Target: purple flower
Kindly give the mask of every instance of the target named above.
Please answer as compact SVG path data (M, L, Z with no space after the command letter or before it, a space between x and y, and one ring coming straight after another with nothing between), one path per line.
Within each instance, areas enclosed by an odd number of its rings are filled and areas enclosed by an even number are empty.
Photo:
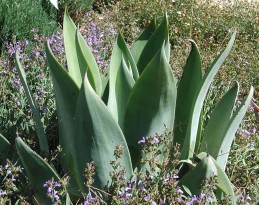
M198 199L195 194L191 199L190 203L191 202L194 203L198 201Z
M151 198L150 194L147 194L144 198L144 199L147 203L148 200L149 202Z
M4 196L7 195L6 191L4 191L0 189L0 196Z
M160 142L159 139L155 136L153 136L152 139L154 143L158 144Z
M176 198L177 202L182 202L183 201L182 197L178 197Z
M202 192L199 197L201 199L203 199L205 196L204 192L203 194Z
M165 182L168 182L170 179L170 173L167 173L165 177Z
M142 139L138 141L138 144L145 144L146 140L147 141L145 137L142 137Z
M182 192L181 188L177 187L176 192L180 194L183 194L183 190Z
M178 179L180 177L178 175L174 174L173 177L173 179Z

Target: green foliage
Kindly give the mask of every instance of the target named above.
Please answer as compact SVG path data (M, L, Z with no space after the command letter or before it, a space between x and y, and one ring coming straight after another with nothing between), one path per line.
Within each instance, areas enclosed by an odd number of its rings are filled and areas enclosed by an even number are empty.
M133 176L133 168L137 167L155 174L154 170L159 171L159 167L152 168L145 165L141 166L139 142L146 141L145 137L162 134L167 130L171 132L182 123L179 119L174 125L175 115L175 109L185 105L177 103L177 92L176 81L169 64L170 48L167 15L157 29L153 21L141 35L138 39L144 38L146 42L140 45L135 44L131 51L127 47L123 37L119 34L113 51L109 74L109 87L108 106L103 102L101 76L97 71L97 65L89 49L66 11L64 21L64 40L68 62L68 72L60 65L54 56L48 44L46 48L48 62L53 80L56 97L60 132L60 143L64 147L62 152L66 157L62 164L63 169L69 169L81 192L86 192L83 175L86 164L94 161L96 169L94 185L101 188L112 183L110 173L113 169L110 163L114 158L113 150L120 144L123 148L119 163L127 170L126 178ZM233 106L237 93L236 87L229 91L215 109L216 116L212 118L208 125L213 124L216 117L218 121L225 120L222 126L223 131L218 140L207 137L216 132L215 127L208 128L205 137L200 141L199 125L204 101L213 79L229 54L234 43L236 32L234 32L227 46L211 64L203 77L201 75L201 64L199 52L195 43L191 41L192 48L184 68L184 76L181 81L178 91L183 97L178 99L184 101L184 93L187 91L191 106L186 113L185 109L181 109L177 114L186 116L183 123L187 125L185 135L176 136L176 140L182 138L180 151L183 164L188 162L190 171L186 172L185 168L180 169L181 177L179 184L188 188L192 195L200 194L202 182L214 176L218 177L216 184L215 196L220 200L226 195L230 195L232 203L235 204L234 193L229 180L224 172L228 155L218 157L218 153L228 153L234 138L235 133L238 128L252 98L253 90L252 87L247 98L235 112L231 118L220 114L225 104L229 104L228 113L232 113ZM41 158L33 152L21 152L30 149L19 138L16 144L20 156L31 181L35 184L34 189L38 200L42 201L42 190L37 190L41 182L34 180L28 159L44 162ZM199 153L200 142L211 147L217 142L220 148L218 152L207 150L209 156L202 158L197 165L191 164L187 161L194 158L193 152ZM57 175L51 170L49 165L43 164L42 171L48 175ZM190 90L188 84L189 80L186 76L198 76L194 81L194 89ZM23 86L28 87L25 79L24 72L19 72L23 80ZM135 50L135 60L130 52ZM26 88L26 94L31 98L30 92ZM16 59L18 67L20 67L18 56ZM163 146L157 148L162 153ZM233 91L233 97L227 97ZM158 157L165 157L161 153Z
M0 40L1 44L7 41L13 41L20 40L26 38L33 39L31 30L35 29L36 30L43 34L48 35L52 34L56 30L57 26L56 21L56 10L48 1L44 0L39 1L29 0L22 1L12 0L2 0L0 3Z

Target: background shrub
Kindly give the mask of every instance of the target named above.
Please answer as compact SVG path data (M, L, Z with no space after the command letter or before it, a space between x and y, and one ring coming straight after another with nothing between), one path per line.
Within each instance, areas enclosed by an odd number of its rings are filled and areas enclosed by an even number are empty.
M54 32L57 27L56 20L56 11L50 3L46 0L37 1L31 0L25 0L21 1L13 0L1 0L0 3L0 44L10 41L15 40L20 40L26 38L32 39L33 35L31 34L31 30L34 29L45 35L49 35Z

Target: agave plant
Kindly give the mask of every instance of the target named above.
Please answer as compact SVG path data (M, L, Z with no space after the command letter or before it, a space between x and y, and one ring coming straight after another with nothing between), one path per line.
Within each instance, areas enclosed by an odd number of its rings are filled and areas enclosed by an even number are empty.
M114 160L113 153L117 144L123 145L123 154L119 162L127 169L126 178L132 177L134 168L143 169L140 165L141 149L137 142L143 137L153 135L157 133L162 134L166 129L174 133L174 142L180 144L183 167L188 165L188 169L182 169L179 184L188 188L191 194L199 194L202 181L214 175L218 176L218 181L216 185L215 198L220 199L226 195L231 195L232 204L236 203L232 186L224 171L231 146L236 132L244 116L253 95L252 87L243 103L233 112L234 106L238 92L238 82L233 86L218 103L213 112L202 136L201 135L202 110L207 93L214 77L229 54L234 42L236 32L234 32L227 46L216 58L203 76L199 51L194 41L190 40L191 48L181 79L177 86L177 81L169 64L170 50L168 24L167 15L158 27L154 19L129 49L120 33L114 45L108 74L103 76L99 73L97 64L90 49L66 11L64 17L64 41L66 53L68 71L59 64L52 52L47 41L46 48L47 59L53 81L60 133L59 138L64 158L62 165L65 170L69 171L74 182L74 187L68 187L68 192L72 195L76 195L79 188L82 193L86 191L83 175L86 163L94 161L96 167L95 186L102 187L111 183L109 173L112 169L109 161ZM33 151L18 137L16 141L17 150L39 203L50 204L46 199L42 186L49 178L59 179L57 172L38 155ZM26 82L24 72L16 55L17 66L27 95L33 105L32 96ZM49 151L46 142L46 136L38 129L41 148L46 155ZM34 115L38 128L42 126L35 108ZM195 164L190 161L195 157L199 159L199 163ZM199 153L196 157L192 153Z

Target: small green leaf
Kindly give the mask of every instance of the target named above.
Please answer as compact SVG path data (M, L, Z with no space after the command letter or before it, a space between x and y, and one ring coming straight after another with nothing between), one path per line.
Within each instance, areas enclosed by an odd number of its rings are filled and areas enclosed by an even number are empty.
M204 181L205 180L210 178L216 175L217 177L217 169L213 162L213 160L211 156L208 156L201 160L201 161L196 167L185 175L183 177L179 182L178 185L181 186L185 186L189 189L193 196L194 195L199 195L201 192L201 186Z
M29 104L32 111L33 115L36 125L37 136L39 141L41 151L46 154L50 153L49 152L49 149L46 135L45 134L43 125L41 121L41 116L40 116L38 108L33 98L33 96L29 87L26 80L26 76L24 70L21 65L19 59L18 52L16 52L15 60L19 76L23 86L25 92L28 99Z
M84 182L85 180L83 175L86 164L87 163L94 161L95 165L95 186L101 188L111 182L111 179L109 173L112 169L110 162L111 160L115 160L114 153L115 148L118 144L123 146L123 153L121 159L118 160L127 170L126 176L127 178L131 177L133 172L129 152L123 133L111 114L103 102L92 89L86 76L83 84L81 88L78 100L76 114L76 134L77 138L75 141L75 168L77 181L81 191L85 190Z
M34 190L37 201L41 204L48 205L52 205L51 199L46 196L46 190L43 186L46 182L47 181L53 178L55 181L59 181L60 179L58 175L52 167L47 163L35 152L27 145L26 145L20 137L17 137L15 142L17 151L22 162L30 182L30 183Z
M217 162L212 156L211 158L217 170L217 179L216 190L214 190L215 195L217 199L222 200L224 196L230 196L233 203L233 204L237 204L235 202L235 195L233 189L233 187L228 177ZM203 152L202 152L197 155L197 157L198 159L203 160L208 154L209 153Z

